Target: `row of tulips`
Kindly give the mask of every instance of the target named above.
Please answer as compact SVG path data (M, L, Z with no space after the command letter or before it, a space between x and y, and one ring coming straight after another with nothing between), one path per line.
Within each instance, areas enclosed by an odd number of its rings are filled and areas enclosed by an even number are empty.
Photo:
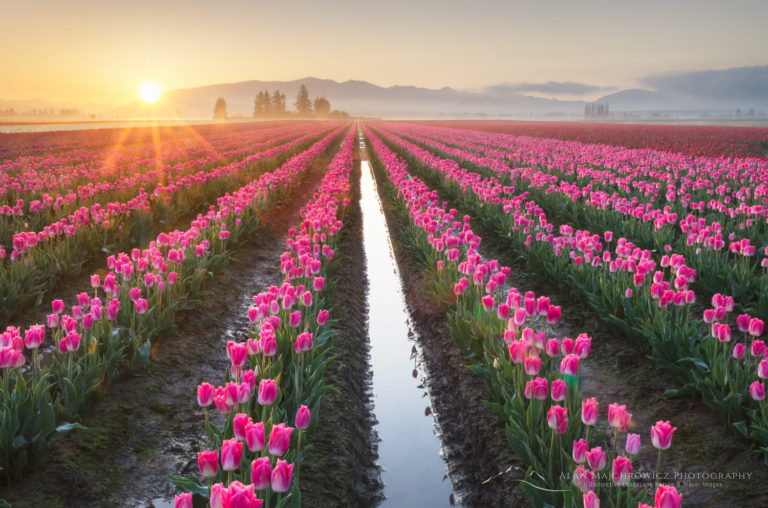
M183 138L159 139L153 138L142 143L46 154L42 156L24 156L0 164L1 188L5 190L0 214L23 218L30 222L35 220L35 215L60 209L102 194L128 187L136 188L149 185L163 178L164 173L171 174L184 170L189 161L209 158L208 163L212 165L223 158L236 159L248 151L251 144L261 143L291 132L301 132L293 126L271 129L255 126L248 131L226 131L203 138L191 131ZM164 167L162 172L157 172L159 164Z
M448 210L436 193L408 172L408 165L371 131L365 131L375 154L374 165L391 199L397 201L408 244L417 250L431 281L435 300L449 305L449 319L453 338L473 362L471 369L485 380L493 397L489 405L506 425L506 435L511 446L529 468L521 485L530 493L534 506L636 506L646 497L646 490L633 474L641 444L639 434L629 432L633 418L624 405L610 404L607 415L607 426L600 422L598 401L579 394L579 364L590 354L591 338L582 333L576 339L552 337L553 327L560 318L561 308L550 304L549 298L529 292L522 294L505 282L511 270L494 260L484 261L478 253L480 238L472 232L468 215L458 221L456 209ZM652 445L660 451L654 479L658 478L662 451L669 448L675 429L667 422L658 422L651 430ZM656 485L656 506L681 506L682 497L673 486Z
M624 124L612 123L533 121L495 121L440 121L422 122L434 126L459 128L543 138L554 138L592 144L609 145L631 148L644 149L648 148L659 151L676 152L713 157L758 157L765 158L768 145L768 130L762 127L640 124Z
M556 140L510 136L490 136L485 133L464 130L459 132L463 138L500 148L504 157L517 165L545 168L547 172L557 171L564 175L570 175L600 188L604 185L606 189L653 200L665 198L679 215L686 209L702 211L707 210L729 217L739 214L756 217L765 217L766 193L768 188L765 175L766 161L752 158L738 159L707 157L694 157L683 154L646 150L630 150L620 147L561 142ZM441 133L439 137L444 137L446 130L432 130ZM755 207L744 206L752 203Z
M190 224L188 230L160 233L148 248L108 256L106 276L91 276L92 295L80 293L68 313L62 300L54 300L45 326L38 324L23 330L10 325L0 337L0 361L3 372L2 401L0 405L0 463L7 482L21 475L44 451L47 439L57 429L55 421L74 417L94 392L98 392L105 378L127 368L140 368L150 360L151 342L174 326L176 312L189 306L203 283L226 264L232 249L257 229L259 213L286 196L302 178L312 160L328 150L342 131L342 127L325 136L306 150L292 157L273 172L264 173L234 192L222 194L206 214L199 214ZM25 373L25 346L33 358L31 369ZM47 348L44 361L40 356L40 347ZM70 424L57 427L63 431L72 428Z
M273 158L301 144L320 132L317 128L314 133L300 135L293 133L281 136L266 141L251 144L233 160L229 157L216 157L217 162L224 161L226 163L211 165L211 157L193 158L186 162L184 172L178 172L174 175L167 166L143 174L149 177L142 180L142 186L137 193L130 193L125 201L99 202L93 204L89 207L83 206L48 224L44 225L37 231L31 230L15 233L12 238L10 255L6 252L9 261L26 261L25 255L38 246L50 244L60 238L74 235L78 229L93 225L107 228L119 217L133 213L149 210L154 200L159 200L164 204L170 203L173 195L178 191L201 186L210 181L236 174L261 160ZM134 178L133 184L128 185L121 179L113 183L122 191L132 191L138 179ZM149 192L145 191L143 184L155 187Z
M658 366L675 373L686 386L699 392L706 403L724 415L729 425L743 435L757 440L763 447L767 444L755 402L749 397L746 389L733 394L730 384L720 382L713 374L712 341L717 341L690 310L697 296L689 287L696 279L696 271L685 265L685 257L678 255L664 255L657 265L651 251L640 249L623 238L616 239L614 252L603 248L614 240L609 231L603 237L583 231L574 231L568 224L558 227L559 235L553 234L554 227L533 200L524 201L526 195L494 200L501 192L499 182L447 164L443 160L391 133L388 137L418 173L445 190L456 200L481 217L524 258L527 270L539 272L590 305L600 319L618 327L647 347ZM681 392L671 389L668 396ZM735 301L731 298L731 311Z
M685 255L697 272L706 270L709 275L698 287L707 298L726 289L735 297L740 307L768 319L768 259L768 247L764 248L768 240L764 217L768 209L765 205L765 185L740 176L741 194L761 197L763 204L749 205L742 199L732 208L712 198L708 206L726 216L725 220L713 213L706 214L704 204L677 202L674 192L664 196L667 205L655 207L659 196L649 198L636 191L630 200L619 195L615 188L612 196L600 188L599 178L607 173L623 184L631 180L634 190L637 181L601 168L564 165L535 166L540 169L520 167L510 168L509 163L518 160L508 152L488 146L483 136L477 133L423 132L408 126L403 126L409 137L446 157L468 164L480 173L488 174L489 170L505 182L516 186L518 193L526 192L552 218L578 227L607 231L631 239L640 246L649 249L672 251ZM448 145L436 140L435 136L441 136ZM700 215L686 213L689 209ZM679 232L674 229L675 222L679 227Z
M104 207L97 205L76 212L38 233L22 233L15 235L14 248L7 260L0 260L0 289L6 296L0 315L9 319L20 310L39 303L47 292L63 277L73 277L88 269L103 251L120 251L136 244L144 245L161 230L185 222L222 194L236 189L261 172L277 166L291 155L306 148L321 135L322 131L291 138L285 142L248 155L242 160L191 175L178 184L148 194L142 188L137 196L125 203L110 203ZM0 258L6 253L0 248Z
M765 244L768 238L763 217L768 210L764 205L749 206L742 200L737 207L727 208L727 216L733 219L722 222L689 213L683 217L686 206L676 206L673 193L664 207L654 207L655 197L645 198L637 192L629 200L614 191L612 195L600 188L598 176L608 174L624 185L628 177L590 166L573 170L570 165L540 167L536 169L521 167L510 168L504 151L492 148L476 139L472 143L463 139L478 133L424 132L409 126L399 127L412 139L442 156L456 160L484 174L493 174L516 188L519 193L527 192L551 218L579 227L611 232L629 238L644 248L661 250L666 248L685 255L695 269L701 271L705 268L710 275L700 287L707 297L728 287L745 309L756 308L768 319L768 297L762 290L768 287L768 257L757 258L756 254L764 254L756 248ZM444 144L434 138L442 134ZM677 222L681 235L673 229Z
M306 449L306 433L315 426L323 396L330 388L323 383L323 374L332 342L332 332L323 292L329 290L325 281L333 266L344 214L349 204L350 176L353 166L354 130L350 129L338 154L334 157L317 191L301 211L302 223L288 231L286 250L280 257L280 270L284 277L282 284L255 295L248 316L251 324L246 342L227 342L226 353L230 361L225 383L217 387L205 382L198 386L197 400L203 411L205 428L209 437L209 449L198 452L200 478L172 477L172 481L186 492L176 497L176 508L192 508L195 494L208 500L211 508L301 505L300 470ZM208 413L214 406L218 414L215 418Z
M155 158L150 169L123 176L117 175L111 178L78 186L77 193L70 190L66 196L58 195L54 198L45 193L43 199L31 201L29 208L35 212L24 213L23 208L17 204L18 214L3 219L0 229L0 244L7 246L7 259L11 261L23 259L23 254L37 243L48 242L60 236L70 236L81 224L100 223L115 215L124 214L132 210L143 210L149 206L148 201L160 195L167 185L172 185L179 180L188 180L191 175L202 175L237 162L245 163L254 162L248 159L306 133L298 130L271 133L262 130L255 140L244 136L229 139L237 148L220 151L212 146L201 153L198 145L188 151L187 158L181 161L165 161L161 163ZM162 152L158 150L157 157L162 159Z

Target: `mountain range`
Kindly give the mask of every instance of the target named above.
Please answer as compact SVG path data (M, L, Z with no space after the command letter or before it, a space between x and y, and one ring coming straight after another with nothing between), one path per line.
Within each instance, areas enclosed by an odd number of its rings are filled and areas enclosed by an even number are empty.
M308 88L311 97L326 97L333 108L346 111L355 116L401 118L509 116L519 117L557 115L580 116L584 111L585 100L564 100L531 95L530 91L553 96L574 92L592 92L613 89L581 83L563 82L501 84L474 91L459 90L448 87L433 89L410 86L383 87L364 81L351 80L342 82L308 77L289 81L268 81L256 80L211 85L167 91L158 105L151 106L137 102L114 108L101 108L101 115L117 117L176 116L184 118L210 118L216 98L225 97L230 115L251 116L254 98L258 92L279 90L286 95L289 110L301 84ZM745 111L752 107L758 112L768 113L768 65L762 66L651 75L637 81L646 88L627 89L605 95L593 102L608 103L612 112L733 112L737 107ZM14 106L7 101L0 101L0 109ZM49 101L45 107L57 107ZM89 110L81 106L81 111Z

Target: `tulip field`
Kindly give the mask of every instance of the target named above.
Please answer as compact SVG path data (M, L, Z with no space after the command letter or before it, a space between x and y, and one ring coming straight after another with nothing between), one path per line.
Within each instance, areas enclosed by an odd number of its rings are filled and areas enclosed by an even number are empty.
M768 137L765 129L658 130L648 124L586 133L560 124L472 122L284 122L227 123L208 126L0 135L0 316L5 322L0 340L0 506L156 506L193 507L374 506L388 498L377 459L366 325L366 270L362 246L360 174L372 171L395 253L420 353L426 366L429 410L402 418L434 418L447 470L454 494L433 506L652 507L768 505L768 402L764 399L768 365L764 323L768 318L768 159L758 150Z

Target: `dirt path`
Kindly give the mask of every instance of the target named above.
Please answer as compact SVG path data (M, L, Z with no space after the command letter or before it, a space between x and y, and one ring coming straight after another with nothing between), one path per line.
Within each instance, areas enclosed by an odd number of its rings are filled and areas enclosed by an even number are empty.
M607 411L607 405L616 402L624 404L633 415L633 432L640 434L643 445L635 473L654 473L657 452L651 445L650 428L657 420L669 420L677 428L672 447L665 453L662 470L669 475L664 482L677 486L684 495L685 506L723 507L728 506L768 506L768 470L757 453L750 450L750 444L725 429L721 418L697 399L687 396L669 400L661 397L665 390L677 386L669 375L656 369L641 348L616 331L599 326L587 307L540 280L521 277L527 267L520 265L518 257L508 249L500 237L484 227L475 217L471 224L474 232L483 238L480 249L485 258L494 258L513 269L510 282L522 292L529 290L551 297L552 304L563 306L563 316L555 331L555 337L575 336L584 331L593 337L591 356L580 365L581 390L584 395L597 397L602 411ZM467 212L443 192L438 193L458 210L460 215ZM735 478L718 479L720 474L737 474Z
M480 401L490 397L483 383L466 368L464 355L455 345L448 330L446 313L422 295L425 281L416 260L403 246L402 225L397 216L391 196L387 195L385 182L379 172L375 171L376 180L403 281L405 295L425 361L432 403L442 436L449 472L460 504L474 507L529 506L528 496L514 479L521 478L523 465L513 454L506 442L503 428L492 413Z
M173 497L173 489L168 480L168 474L197 474L196 454L205 438L195 394L197 385L203 380L221 384L228 362L223 350L227 340L242 340L242 332L248 324L246 310L253 294L281 281L278 258L284 249L286 231L300 220L299 210L310 198L331 158L326 156L315 160L299 186L290 197L264 214L262 220L264 227L240 248L231 265L217 276L208 288L213 294L204 298L196 309L180 315L177 332L161 340L154 349L152 363L146 371L117 378L106 395L85 412L83 423L91 430L72 433L52 443L52 449L41 464L26 477L22 484L0 492L0 496L20 507L153 506L152 500ZM361 470L356 461L349 469Z

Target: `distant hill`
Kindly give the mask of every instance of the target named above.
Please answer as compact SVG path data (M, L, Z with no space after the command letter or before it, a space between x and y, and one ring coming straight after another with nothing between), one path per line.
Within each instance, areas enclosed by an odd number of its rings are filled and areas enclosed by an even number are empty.
M601 97L598 101L609 103L612 111L633 111L706 110L721 110L732 111L738 108L745 110L751 108L768 111L768 66L754 66L715 70L710 70L681 73L650 75L640 81L655 90L637 89L624 90Z
M261 90L279 90L286 94L289 109L293 109L293 102L302 83L308 88L311 97L325 96L330 102L333 109L339 109L358 116L413 118L455 116L546 114L555 111L566 113L579 113L583 111L583 102L545 99L516 94L493 97L480 93L461 91L450 88L432 89L409 86L382 87L368 82L352 80L341 82L327 79L307 78L289 81L261 81L257 80L213 85L169 91L163 97L161 106L167 108L176 115L187 118L207 118L211 116L213 105L218 97L225 97L230 114L251 115L254 97ZM146 111L146 106L132 104L115 110L121 115L139 116Z
M42 100L32 101L0 101L0 109L14 107L17 111L35 108L78 108L85 113L97 112L105 117L178 117L190 119L211 119L215 100L222 96L226 100L229 114L251 117L254 97L262 90L279 91L285 94L288 110L294 110L293 103L302 83L308 88L311 98L324 96L330 101L332 108L346 111L353 115L388 118L445 118L574 116L581 117L586 101L546 98L526 94L551 95L568 92L608 90L612 88L571 82L523 83L499 84L475 91L458 90L448 87L433 89L411 86L382 87L366 81L351 80L342 82L312 77L287 81L268 81L256 80L211 85L167 91L157 105L152 106L137 102L121 106L60 104ZM732 113L739 107L744 113L751 108L768 115L768 65L727 69L651 75L638 80L645 87L622 90L601 97L597 102L608 103L612 112L676 112L690 115Z

